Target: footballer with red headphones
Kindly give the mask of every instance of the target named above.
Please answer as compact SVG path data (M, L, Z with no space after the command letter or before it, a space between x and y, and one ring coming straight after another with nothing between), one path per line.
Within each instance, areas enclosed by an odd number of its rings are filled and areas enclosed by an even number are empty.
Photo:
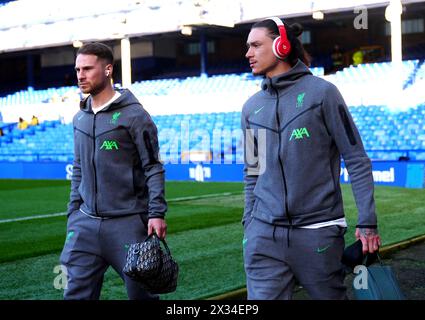
M290 33L287 32L287 28L280 18L276 17L271 17L263 21L256 23L251 30L247 42L248 50L245 57L248 58L253 73L270 77L274 74L278 74L288 70L300 59L307 67L310 63L308 54L305 51L301 43L297 38L302 32L302 28L299 24L295 24L290 27ZM272 74L269 74L269 69L273 70Z
M374 199L374 187L370 160L365 151L359 134L341 94L333 84L321 78L313 76L308 67L310 61L298 37L302 34L302 27L296 24L290 26L277 17L271 17L253 25L248 37L246 57L254 75L264 76L260 91L250 97L243 107L241 123L244 135L245 151L244 179L245 185L245 206L242 221L244 228L243 247L248 299L291 299L296 279L304 287L312 299L346 299L346 288L344 284L345 268L340 260L345 247L344 236L347 228L339 180L342 156L350 176L353 192L358 210L358 218L355 236L362 241L363 254L376 252L380 245Z

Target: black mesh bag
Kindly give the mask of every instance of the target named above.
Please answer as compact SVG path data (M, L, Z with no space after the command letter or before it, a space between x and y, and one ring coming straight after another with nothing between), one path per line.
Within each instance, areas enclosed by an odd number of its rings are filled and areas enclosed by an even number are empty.
M131 278L139 283L150 292L155 294L168 293L175 291L177 286L178 272L179 270L177 262L172 258L171 253L164 239L159 239L155 233L153 233L142 243L131 244L127 253L126 263L123 272ZM165 250L161 247L161 241L164 246Z

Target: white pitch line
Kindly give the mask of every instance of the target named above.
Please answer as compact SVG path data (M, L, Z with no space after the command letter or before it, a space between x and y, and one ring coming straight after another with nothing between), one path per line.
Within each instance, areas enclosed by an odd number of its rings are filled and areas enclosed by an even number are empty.
M59 212L61 213L57 213L42 215L40 215L25 217L10 219L8 219L0 220L0 224L2 223L6 223L13 222L30 220L46 218L54 217L59 216L63 216L67 214L67 212Z
M60 216L64 216L68 213L66 212L59 212L61 213L57 213L42 215L23 217L10 219L6 219L0 220L0 224L13 222L24 221L39 219L54 217ZM227 192L225 193L221 193L204 195L174 198L167 200L167 202L177 202L184 201L201 199L206 198L211 198L221 196L223 196L236 195L241 193L235 193Z
M236 195L241 193L236 193L226 192L226 193L208 194L207 195L193 196L185 197L175 198L167 200L167 202L175 202L191 200L195 200L199 199L216 197L221 196L223 196Z

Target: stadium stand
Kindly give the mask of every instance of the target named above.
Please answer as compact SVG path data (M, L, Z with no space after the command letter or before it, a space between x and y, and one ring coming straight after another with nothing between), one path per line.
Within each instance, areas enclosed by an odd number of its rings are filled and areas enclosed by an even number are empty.
M337 85L350 105L350 110L362 136L365 147L372 159L389 160L396 160L403 156L412 159L425 159L425 104L419 104L404 111L395 111L377 101L376 96L385 92L386 81L390 76L390 63L375 63L346 68L333 75L324 76L323 68L312 68L313 74L323 77ZM232 112L213 112L181 114L176 110L170 109L164 116L151 111L154 120L158 127L162 159L166 161L178 161L182 156L182 144L174 139L180 136L182 125L186 123L192 135L188 147L190 151L209 152L213 160L219 159L223 161L242 162L243 154L242 147L242 134L240 130L240 110L242 104L238 104ZM17 130L14 122L10 121L4 128L5 135L0 138L0 161L72 161L73 148L72 125L67 121L50 119L36 126L23 131ZM195 95L203 97L215 97L216 104L225 103L224 98L220 100L220 95L248 97L260 89L261 78L253 76L249 73L194 77L150 80L135 82L130 89L143 101L150 97L150 103L162 97L191 97ZM61 87L44 90L35 90L31 88L0 98L0 109L5 119L15 105L24 105L32 110L28 112L40 114L42 110L33 111L30 106L57 101L66 103L68 98L75 103L79 98L77 87ZM412 95L419 95L425 81L425 64L418 60L403 61L403 71L402 78L405 85L405 91ZM363 94L361 101L354 103L358 98L359 91ZM206 142L202 137L205 132L208 137ZM350 92L354 92L355 98L350 96ZM222 135L219 139L214 135ZM70 92L74 95L71 99Z
M225 91L235 92L234 90L242 89L249 87L257 87L261 80L252 77L250 73L232 74L218 75L210 77L189 77L182 79L175 78L173 79L164 79L140 81L133 84L131 89L136 95L140 94L141 96L150 95L167 95L175 92L182 93L213 93ZM31 87L26 90L22 90L5 96L0 98L0 107L5 106L20 105L24 104L47 103L51 102L56 99L65 100L67 96L71 92L75 93L79 89L75 86L67 87L55 87L43 90L35 90ZM323 68L318 67L311 69L312 73L318 76L323 76L324 72Z
M325 76L325 79L337 85L349 106L364 105L376 105L385 104L390 98L388 94L388 89L392 87L392 83L395 77L392 67L391 62L363 64L356 66L351 66L339 71L334 74ZM419 60L405 60L402 65L401 72L397 72L397 77L402 84L406 87L408 82L412 81L411 77L415 72Z
M425 103L406 112L395 114L391 113L387 107L382 106L352 107L351 112L361 134L366 149L372 159L391 160L396 160L403 156L407 156L412 159L425 159L425 129L424 125L425 111ZM191 137L189 147L190 151L210 151L215 159L220 158L225 161L241 162L243 155L241 148L242 142L242 136L240 130L240 113L236 112L222 113L156 116L152 118L158 127L162 159L170 162L180 158L181 154L181 143L174 139L180 137L183 122L187 121L191 134L200 130L208 133L208 142ZM15 129L1 139L0 161L71 161L73 152L73 137L71 124L62 124L58 121L46 121L38 126L22 131ZM215 133L221 136L218 145L214 136ZM231 134L223 134L224 131Z

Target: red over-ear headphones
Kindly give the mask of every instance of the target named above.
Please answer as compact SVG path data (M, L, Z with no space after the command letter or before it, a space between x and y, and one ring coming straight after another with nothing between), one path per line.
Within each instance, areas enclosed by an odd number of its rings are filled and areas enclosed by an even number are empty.
M272 20L275 22L278 27L279 32L280 36L276 38L273 42L273 47L272 47L274 55L279 59L285 59L290 53L291 49L291 45L289 40L288 40L285 26L281 19L277 17L271 17L266 19Z

